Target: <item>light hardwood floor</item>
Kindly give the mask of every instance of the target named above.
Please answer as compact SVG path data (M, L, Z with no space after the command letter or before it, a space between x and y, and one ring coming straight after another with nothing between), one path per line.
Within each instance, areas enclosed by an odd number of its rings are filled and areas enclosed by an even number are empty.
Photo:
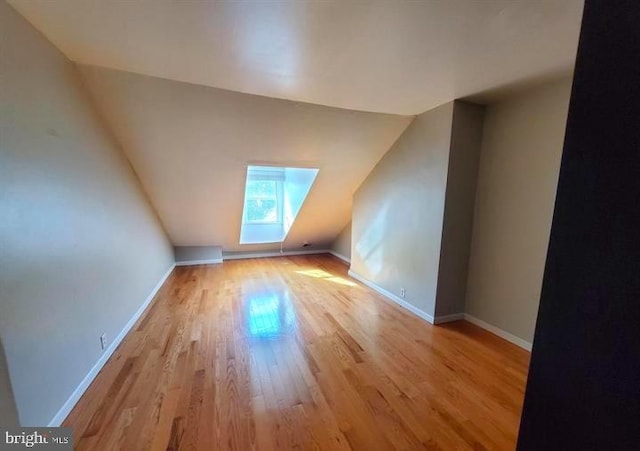
M434 327L346 276L347 267L330 255L228 261L223 264L176 268L149 309L128 335L63 424L74 428L76 448L89 450L200 449L272 450L297 449L411 450L514 449L530 353L464 321Z

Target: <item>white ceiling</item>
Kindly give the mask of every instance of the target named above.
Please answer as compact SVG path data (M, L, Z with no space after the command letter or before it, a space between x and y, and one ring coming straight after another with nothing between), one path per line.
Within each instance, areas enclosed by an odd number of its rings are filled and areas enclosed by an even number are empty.
M240 246L239 241L247 165L252 163L320 168L319 173L285 241L285 248L299 248L305 240L320 248L331 242L350 219L352 194L409 123L412 117L354 111L256 96L102 68L80 66L80 74L103 118L126 153L159 215L174 245L222 245L226 251L266 249L274 246Z
M420 113L458 97L463 97L517 82L540 78L570 70L574 62L583 0L521 0L341 1L189 1L151 0L133 1L111 0L8 0L12 5L71 59L77 62L243 92L358 110L405 114Z
M110 131L123 147L175 245L221 245L227 250L248 250L239 244L246 166L251 163L321 168L319 174L284 244L295 249L307 240L319 247L333 240L350 218L352 194L412 119L406 115L420 113L459 97L489 98L509 87L527 84L571 70L575 57L583 0L302 1L76 0L7 0L67 56L80 65L80 73Z

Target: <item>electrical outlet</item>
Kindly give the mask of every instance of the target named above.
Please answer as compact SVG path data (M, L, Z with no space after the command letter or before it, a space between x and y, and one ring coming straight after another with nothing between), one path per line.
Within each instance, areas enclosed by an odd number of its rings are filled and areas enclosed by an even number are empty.
M405 298L406 291L405 288L401 288L400 290L400 294L402 298Z
M106 349L107 345L107 338L106 333L103 333L100 337L101 349L104 350Z

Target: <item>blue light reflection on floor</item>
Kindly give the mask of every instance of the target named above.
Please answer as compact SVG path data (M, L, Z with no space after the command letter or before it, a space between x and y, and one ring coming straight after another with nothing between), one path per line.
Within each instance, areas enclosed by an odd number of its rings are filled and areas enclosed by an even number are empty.
M296 328L296 320L294 310L290 300L288 292L284 291L274 292L265 292L250 294L246 300L247 314L246 318L249 335L253 338L264 339L268 339L290 334Z

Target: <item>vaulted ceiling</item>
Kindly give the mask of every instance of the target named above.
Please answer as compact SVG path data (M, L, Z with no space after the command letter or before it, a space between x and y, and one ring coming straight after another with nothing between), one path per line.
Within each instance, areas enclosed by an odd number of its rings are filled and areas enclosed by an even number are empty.
M351 109L400 114L417 114L454 99L515 82L542 77L571 68L575 57L583 0L442 0L406 1L373 0L365 1L322 0L314 1L285 0L281 1L73 0L9 0L18 10L73 61L224 89Z
M78 64L82 79L106 124L129 158L174 244L179 245L222 245L227 250L247 250L238 244L243 200L245 173L247 164L283 165L320 168L320 173L286 241L286 247L299 247L305 240L321 246L331 241L350 219L351 195L416 114L455 99L526 84L571 71L575 58L583 0L436 0L416 2L368 1L235 1L7 0L70 59Z
M247 164L251 163L320 168L318 176L285 242L286 247L301 247L305 240L317 246L330 243L349 220L352 194L409 123L412 117L352 111L245 94L96 67L80 66L82 78L103 117L128 156L159 215L174 245L222 245L225 250L256 250L261 246L240 246L239 241Z

